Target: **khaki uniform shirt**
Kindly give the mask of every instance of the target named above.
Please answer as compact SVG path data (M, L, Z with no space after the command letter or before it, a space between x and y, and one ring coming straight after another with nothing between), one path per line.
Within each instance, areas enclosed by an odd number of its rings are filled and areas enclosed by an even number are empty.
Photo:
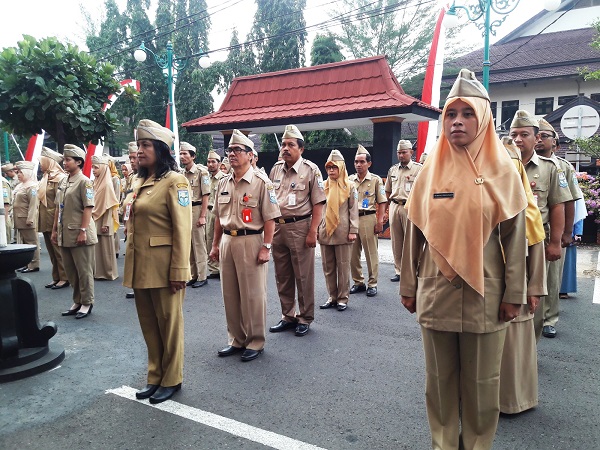
M359 222L358 210L359 202L359 198L356 189L352 186L348 200L340 205L339 216L340 222L338 226L334 231L331 236L327 236L326 231L326 223L325 219L326 209L326 205L324 210L323 217L318 229L318 242L322 245L337 245L352 244L348 239L348 233L358 234Z
M82 224L83 213L85 208L94 206L94 196L93 183L81 171L75 175L66 177L59 183L58 190L55 201L56 205L59 209L57 229L58 239L58 245L62 247L77 247L77 240ZM96 228L93 219L91 219L86 231L86 245L92 245L98 243L96 232Z
M421 169L422 165L411 160L406 166L401 166L399 163L392 166L388 172L388 174L385 185L385 192L389 194L390 200L402 201L406 202L411 190L416 177Z
M559 176L557 163L548 158L537 155L535 151L530 160L525 166L526 171L531 188L542 216L542 221L545 225L549 223L550 217L550 207L556 204L563 203L572 200L571 194L568 188L568 183L565 175Z
M48 182L46 190L46 206L41 202L39 202L38 217L38 231L43 233L52 232L56 207L55 202L59 184L67 175L63 175L55 182Z
M157 179L151 177L145 180L138 178L134 185L134 193L130 202L130 216L127 226L127 245L123 285L131 288L138 289L164 288L170 286L170 281L186 281L191 278L190 267L191 234L192 230L192 212L189 185L186 177L171 170L164 177Z
M3 203L5 206L7 210L5 213L8 214L10 213L10 206L11 206L13 202L12 197L12 188L9 182L2 178L2 189Z
M458 276L450 282L441 274L432 257L429 246L423 234L413 223L409 222L404 243L400 279L400 295L410 297L416 297L416 310L418 322L424 327L440 331L455 332L490 333L507 327L509 322L499 321L499 303L526 304L526 257L527 251L525 221L525 210L516 216L501 223L493 229L490 237L484 248L484 284L485 296L483 297Z
M204 195L210 195L210 176L207 170L203 168L204 167L198 164L193 166L189 171L184 168L184 174L190 184L192 198L191 199L192 202L201 202Z
M208 202L209 202L208 207L210 211L214 208L219 181L222 178L226 176L224 173L219 170L218 169L214 176L212 174L210 177L210 193Z
M566 180L568 184L569 190L573 198L573 200L577 200L583 197L583 195L578 183L576 175L575 169L571 163L564 159L557 156L556 154L552 153L551 159L555 160L559 165L561 169L564 173ZM559 171L559 181L563 181L561 176Z
M215 205L213 212L224 230L262 230L266 221L275 219L281 215L273 185L266 175L250 167L239 181L235 183L233 174L225 175L219 181Z
M354 174L349 176L350 181L353 182L357 191L358 199L358 210L371 211L377 211L377 205L388 201L385 192L385 187L381 178L377 175L370 173L368 170L362 182L359 179L358 174Z
M323 203L326 199L321 172L315 164L301 157L290 169L286 168L284 161L278 161L271 170L269 178L272 180L281 212L281 218L287 218L304 216L312 214L313 205Z
M14 194L13 211L14 228L19 229L34 229L37 224L38 203L37 192L37 187L35 184L25 189L21 189ZM31 223L32 225L28 227L27 223Z

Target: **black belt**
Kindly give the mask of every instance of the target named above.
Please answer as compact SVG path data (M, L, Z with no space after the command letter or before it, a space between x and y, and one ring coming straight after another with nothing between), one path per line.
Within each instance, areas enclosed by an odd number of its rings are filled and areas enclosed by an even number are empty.
M401 200L389 199L393 202L397 204L404 205L406 204L406 200Z
M276 223L283 224L284 224L301 221L311 217L311 214L308 214L308 215L292 217L288 218L280 218L276 219Z
M262 229L260 230L250 230L246 229L236 230L230 230L224 229L223 232L228 235L234 236L238 236L255 235L260 234L264 231Z
M208 205L208 210L212 211L213 207L212 205Z
M375 214L377 212L374 210L359 210L359 216L363 216Z
M202 201L192 201L192 206L200 206L202 205Z

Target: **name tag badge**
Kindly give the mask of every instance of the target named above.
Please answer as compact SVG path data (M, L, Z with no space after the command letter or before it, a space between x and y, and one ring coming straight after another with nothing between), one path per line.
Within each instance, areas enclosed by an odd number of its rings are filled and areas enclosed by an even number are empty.
M130 216L131 207L131 203L128 203L126 206L125 215L124 213L123 221L128 221Z
M362 202L362 208L364 209L368 208L369 204L369 200L368 198L364 198Z
M447 198L454 198L454 193L452 192L444 192L440 193L434 193L433 196L434 199Z
M252 221L252 210L249 208L244 208L242 211L242 219L244 223L251 223Z
M539 205L539 199L538 195L534 193L533 195L536 205L540 206Z
M64 204L60 204L59 206L58 223L61 223L62 225L62 216L63 212Z
M290 193L288 196L288 206L296 206L296 194L294 193Z
M410 192L411 191L412 183L407 181L406 183L405 181L404 188L406 192Z

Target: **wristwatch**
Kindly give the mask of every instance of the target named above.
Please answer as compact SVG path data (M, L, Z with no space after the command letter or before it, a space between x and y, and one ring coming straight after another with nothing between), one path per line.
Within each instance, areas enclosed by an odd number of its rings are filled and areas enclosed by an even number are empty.
M86 232L86 228L80 228L80 231Z
M263 243L263 246L268 249L270 250L272 245L271 243Z

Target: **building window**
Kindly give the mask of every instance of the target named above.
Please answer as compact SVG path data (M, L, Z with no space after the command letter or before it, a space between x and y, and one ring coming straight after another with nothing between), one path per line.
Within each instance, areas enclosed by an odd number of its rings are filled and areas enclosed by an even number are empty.
M494 122L496 121L497 113L497 102L491 102L491 111L493 116Z
M512 100L508 101L502 101L501 126L502 129L507 130L510 128L510 124L516 112L519 108L519 100Z
M544 98L535 98L535 115L545 115L550 113L553 111L554 99L553 97L548 97Z
M562 106L577 98L577 95L572 95L568 96L559 96L558 99L558 105L561 106Z
M597 102L600 102L600 93L595 93L590 95L590 99Z

